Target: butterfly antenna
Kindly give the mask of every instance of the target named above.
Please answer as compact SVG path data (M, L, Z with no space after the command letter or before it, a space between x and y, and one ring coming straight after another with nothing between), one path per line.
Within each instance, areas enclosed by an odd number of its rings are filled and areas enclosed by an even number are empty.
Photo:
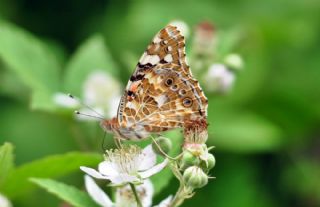
M89 109L97 115L99 115L97 116L101 119L105 119L105 117L101 114L99 113L91 107L84 103L79 99L75 97L71 94L68 94L69 97L79 102L80 104L80 105L84 106L84 107ZM78 114L76 110L76 114L88 116L88 114L79 113L78 111ZM89 115L89 116L96 117L96 116Z
M75 111L75 114L88 117L94 118L102 120L105 120L105 118L100 117L93 115L87 114L77 111Z

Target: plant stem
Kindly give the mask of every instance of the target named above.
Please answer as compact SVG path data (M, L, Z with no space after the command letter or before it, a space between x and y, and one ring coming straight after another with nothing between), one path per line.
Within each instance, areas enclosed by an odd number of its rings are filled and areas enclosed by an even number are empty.
M143 207L139 197L136 190L135 185L131 183L129 183L129 184L131 188L137 203L137 206L139 207Z
M170 204L170 207L175 207L180 205L181 203L182 205L183 199L184 201L183 196L181 196L183 187L181 184L178 190Z
M193 193L192 194L193 190L190 188L186 187L183 180L183 176L180 171L179 169L176 161L171 161L170 164L171 169L176 178L179 180L180 184L179 188L177 192L171 202L169 206L171 207L175 207L179 206L183 203L185 199L192 197Z
M179 188L175 196L171 202L170 205L170 207L176 207L181 205L184 201L185 200L192 197L194 195L193 190L192 188L189 188L185 186L181 183Z

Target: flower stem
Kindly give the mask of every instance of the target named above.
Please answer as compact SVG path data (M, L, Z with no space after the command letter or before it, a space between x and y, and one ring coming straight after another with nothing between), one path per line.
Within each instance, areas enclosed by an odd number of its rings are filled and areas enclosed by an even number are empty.
M171 169L176 178L179 180L180 184L179 188L177 192L174 197L169 206L171 207L175 207L179 206L183 203L185 199L190 198L193 196L193 189L186 187L183 180L183 177L180 171L176 162L174 161L173 160L170 164Z
M190 188L186 187L182 184L180 184L180 186L178 190L170 204L170 207L175 207L179 206L183 203L185 199L191 198L191 197L195 194L191 192L194 191Z
M137 206L139 207L143 207L139 197L136 190L135 185L131 183L129 183L129 184L131 188L137 203Z

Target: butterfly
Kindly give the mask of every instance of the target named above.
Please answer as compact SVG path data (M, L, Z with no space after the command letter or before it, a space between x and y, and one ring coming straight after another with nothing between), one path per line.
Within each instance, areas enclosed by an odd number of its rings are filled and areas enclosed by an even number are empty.
M185 47L185 41L179 30L175 26L169 25L158 32L143 54L138 63L134 72L131 76L119 104L117 116L110 120L103 120L100 124L105 131L114 134L116 138L131 140L139 140L147 138L151 133L158 133L177 128L183 128L187 121L206 118L208 102L197 80L193 78L190 68L186 62Z

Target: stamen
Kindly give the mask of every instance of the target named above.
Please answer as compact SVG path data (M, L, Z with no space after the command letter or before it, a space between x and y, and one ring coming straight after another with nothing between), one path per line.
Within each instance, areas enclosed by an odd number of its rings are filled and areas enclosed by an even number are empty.
M106 151L106 159L107 159L111 162L116 164L118 169L123 173L132 174L136 173L138 168L140 157L142 155L142 151L141 150L138 146L134 145L129 145L131 146L126 146L122 148Z

